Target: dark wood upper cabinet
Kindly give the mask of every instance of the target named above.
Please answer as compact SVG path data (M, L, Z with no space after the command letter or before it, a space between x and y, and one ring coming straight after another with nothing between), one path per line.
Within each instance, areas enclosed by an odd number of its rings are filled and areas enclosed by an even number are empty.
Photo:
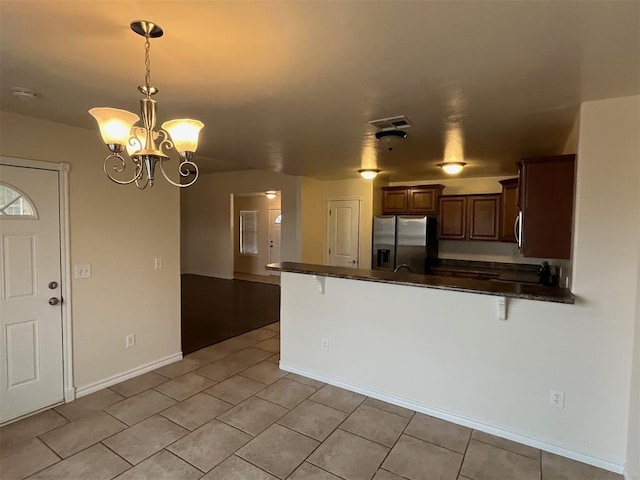
M429 186L411 187L408 191L408 213L413 214L437 214L438 210L438 206L437 201L444 187L441 185Z
M502 188L501 202L500 241L507 242L516 242L515 229L515 225L518 215L519 210L518 206L519 182L519 178L514 178L500 181Z
M382 206L382 214L400 214L407 213L408 207L408 191L406 187L397 188L395 187L383 187L382 190L383 195L382 198L383 205Z
M485 195L475 195L441 196L439 202L438 234L440 239L495 241L499 239L500 194L489 194Z
M467 197L467 206L468 214L467 227L469 240L475 240L498 241L500 230L499 226L500 200L501 195L496 194L490 195L476 195Z
M523 256L530 257L560 259L569 259L571 255L575 177L575 155L563 155L559 156L528 159L522 160L520 187L522 222L521 232L522 238L521 249Z
M400 187L382 187L382 214L414 214L425 215L429 214L433 215L437 214L438 208L438 199L444 186L440 185L421 185L423 186Z
M438 222L438 236L440 239L463 240L466 238L467 209L467 196L442 196L439 201Z

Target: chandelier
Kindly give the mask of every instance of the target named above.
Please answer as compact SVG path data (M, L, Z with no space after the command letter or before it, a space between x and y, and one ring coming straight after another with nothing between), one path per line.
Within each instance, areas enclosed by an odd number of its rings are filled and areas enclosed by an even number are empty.
M197 147L199 132L205 124L197 120L187 119L177 119L164 122L161 129L156 130L156 101L151 98L159 90L150 84L150 38L157 38L163 36L163 30L152 21L133 21L130 26L133 31L145 38L145 84L137 88L144 96L140 101L140 110L143 126L134 126L141 118L134 113L119 109L104 107L93 108L88 112L97 120L102 138L111 153L105 158L103 168L108 178L117 184L124 185L134 183L140 189L153 186L156 164L167 182L177 187L187 187L195 183L199 175L198 167L192 160ZM170 179L165 171L164 163L171 159L165 152L175 148L180 158L178 170L181 177L194 176L184 183L177 183ZM122 179L121 173L127 170L128 163L123 155L125 150L132 164L133 177Z

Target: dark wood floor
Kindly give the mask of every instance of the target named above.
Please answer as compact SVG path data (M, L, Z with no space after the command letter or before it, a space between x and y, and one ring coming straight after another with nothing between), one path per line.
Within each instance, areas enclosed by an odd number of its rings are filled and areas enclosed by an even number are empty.
M215 343L266 325L279 321L280 311L280 286L239 280L228 280L203 276L186 274L181 276L182 324L182 353L186 354Z

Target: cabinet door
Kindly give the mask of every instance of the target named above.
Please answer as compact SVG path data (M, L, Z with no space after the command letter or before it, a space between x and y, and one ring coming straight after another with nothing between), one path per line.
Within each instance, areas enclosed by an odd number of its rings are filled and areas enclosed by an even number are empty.
M569 259L571 254L575 171L575 155L565 155L563 156L523 160L522 181L521 187L523 191L521 196L522 200L523 221L522 228L522 252L524 256L529 257L561 259Z
M437 214L437 203L438 195L440 190L436 188L410 188L408 192L408 212L411 214Z
M501 209L500 222L501 226L500 231L500 241L507 242L516 242L514 227L519 212L518 205L518 178L501 181L502 187Z
M438 238L442 239L464 240L466 236L466 220L467 198L464 196L448 196L439 198Z
M467 227L469 240L484 240L495 241L499 239L499 221L500 195L489 195L469 196L467 199L468 219L468 223Z
M401 189L383 189L382 208L383 214L403 214L408 213L408 188L403 188Z

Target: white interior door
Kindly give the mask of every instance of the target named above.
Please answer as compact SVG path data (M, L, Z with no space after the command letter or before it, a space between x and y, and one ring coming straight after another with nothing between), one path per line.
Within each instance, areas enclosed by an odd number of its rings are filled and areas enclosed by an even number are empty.
M330 200L328 203L328 248L327 253L328 264L332 266L338 266L354 268L358 267L359 224L360 212L360 200Z
M4 422L64 400L61 286L60 214L58 172L2 165L0 169L0 339L0 423Z
M281 261L281 225L282 217L280 209L269 209L269 263L276 263ZM270 271L271 275L279 275L279 272Z

